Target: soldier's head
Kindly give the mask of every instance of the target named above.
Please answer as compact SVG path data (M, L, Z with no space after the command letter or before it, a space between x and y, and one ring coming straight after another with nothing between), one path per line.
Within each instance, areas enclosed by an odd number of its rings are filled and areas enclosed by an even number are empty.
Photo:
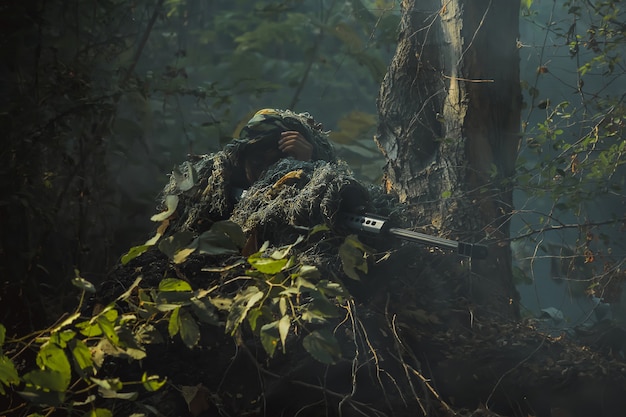
M257 112L251 120L241 129L239 141L243 141L240 156L240 161L245 171L245 175L249 184L254 183L266 169L281 159L290 156L302 160L320 160L333 161L335 157L333 148L328 139L327 133L323 131L321 125L316 123L314 119L307 113L295 113L288 110L264 109ZM284 144L281 140L284 136L284 132L297 132L304 141L306 146L310 148L309 153L304 153L305 157L293 152L283 152Z

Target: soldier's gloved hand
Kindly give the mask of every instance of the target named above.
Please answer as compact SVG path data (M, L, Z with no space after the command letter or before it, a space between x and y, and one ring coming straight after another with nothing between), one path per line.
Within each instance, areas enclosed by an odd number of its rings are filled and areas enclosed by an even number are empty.
M313 147L302 134L296 131L286 131L281 133L281 136L278 142L280 151L300 161L308 161L311 159L313 151Z

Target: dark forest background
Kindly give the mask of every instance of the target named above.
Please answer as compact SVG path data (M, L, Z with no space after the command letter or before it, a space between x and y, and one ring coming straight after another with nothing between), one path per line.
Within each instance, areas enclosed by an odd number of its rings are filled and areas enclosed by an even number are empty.
M62 1L5 2L0 8L1 45L0 84L0 127L3 137L0 159L0 320L11 337L46 327L76 304L77 294L71 280L77 276L98 284L127 250L151 237L156 200L173 166L185 160L188 154L214 153L230 140L257 109L269 107L308 111L329 130L339 153L363 181L380 183L384 161L372 138L377 124L376 95L394 51L400 14L400 2L380 0L261 1L191 0L73 0ZM525 1L520 11L521 31L518 42L524 99L522 142L515 181L515 209L512 219L514 267L524 316L543 317L557 331L606 319L623 326L626 316L624 300L626 205L625 193L626 127L626 17L619 1Z

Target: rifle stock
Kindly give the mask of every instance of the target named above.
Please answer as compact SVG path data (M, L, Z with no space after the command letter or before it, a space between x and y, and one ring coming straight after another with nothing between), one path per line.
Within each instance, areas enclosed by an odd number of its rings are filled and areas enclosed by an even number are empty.
M405 240L417 243L450 249L463 256L478 259L485 259L488 255L488 251L487 246L480 244L476 244L456 241L400 228L392 227L386 218L369 214L364 215L352 213L340 213L340 218L347 227L358 232L363 232L374 235L390 235Z

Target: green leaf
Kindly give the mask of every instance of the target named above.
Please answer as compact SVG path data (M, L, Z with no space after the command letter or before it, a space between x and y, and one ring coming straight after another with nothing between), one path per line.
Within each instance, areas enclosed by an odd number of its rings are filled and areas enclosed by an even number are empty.
M360 280L357 270L367 273L368 271L367 256L373 251L358 240L357 235L348 235L339 248L339 254L342 264L344 272L347 276L355 280Z
M248 258L250 265L260 272L264 274L273 275L278 273L284 268L288 261L288 259L280 259L264 258L257 256L253 255Z
M167 379L165 378L161 380L159 378L157 375L148 376L148 374L144 372L142 376L142 383L145 389L150 392L153 392L158 390L166 383Z
M119 338L115 330L114 322L110 321L105 315L97 317L96 322L106 337L113 345L117 346L119 343Z
M35 404L49 406L56 406L61 404L65 399L65 391L52 391L35 385L35 384L28 382L25 386L23 391L18 392L19 395L30 403ZM32 376L36 379L43 378L39 376ZM51 370L46 372L52 372Z
M298 272L298 276L308 281L310 280L314 280L314 281L319 279L321 275L317 267L309 265L302 265L299 270Z
M310 355L317 360L325 364L332 364L341 358L341 351L338 342L330 330L324 328L312 332L303 339L303 346Z
M186 346L190 349L194 347L198 342L200 338L200 331L198 325L194 319L189 312L185 309L181 309L179 312L178 317L180 333L181 338Z
M55 344L51 343L48 343L43 345L37 355L36 362L39 367L46 370L55 371L60 375L62 379L63 389L55 389L51 387L41 386L44 388L48 388L52 390L65 391L69 386L71 379L71 366L67 356L64 350Z
M66 347L68 342L72 340L76 336L76 332L72 330L63 330L65 331L51 333L50 342L55 344L62 348Z
M145 252L151 247L154 245L138 245L140 246L135 246L131 248L128 252L121 257L121 261L122 265L126 265L127 264L132 260Z
M193 291L189 283L183 280L178 279L174 278L166 278L161 280L159 284L158 289L160 291L166 292L171 291L179 292L184 291Z
M172 312L169 319L168 324L168 332L170 337L172 338L178 333L180 329L179 322L178 318L180 310L180 307L176 307Z
M89 337L96 337L102 334L102 330L97 323L90 323L90 321L81 322L76 324L76 328L80 329L80 333L84 336Z
M285 353L286 345L286 339L290 328L291 322L290 317L287 315L283 315L283 317L279 320L278 325L278 327L281 343L282 341L283 353Z
M260 330L260 337L262 345L264 349L270 357L274 357L273 356L280 340L280 336L278 328L278 321L274 321L274 322L263 325Z
M193 233L189 231L180 231L171 236L161 240L158 246L159 250L169 258L173 260L177 252L185 248L190 249L189 245L195 242Z
M246 241L246 237L240 225L236 223L229 220L215 222L211 227L210 230L223 233L228 236L233 243L238 247L241 248L245 245Z
M42 370L34 370L24 375L23 378L27 385L39 389L60 392L64 392L68 389L69 384L65 375L59 371L48 369Z
M251 286L235 296L226 321L225 329L226 333L234 334L235 331L245 318L249 310L253 307L264 297L264 293L255 286Z
M339 283L327 280L320 280L317 285L317 289L324 295L328 297L344 297L348 295L348 294L342 285Z
M78 373L83 377L89 374L94 374L94 364L92 359L90 350L84 342L80 340L72 340L70 343L70 348L75 367Z
M138 343L143 344L152 344L163 343L164 341L162 334L160 333L154 325L147 323L143 323L135 332L135 336Z
M204 298L200 299L193 297L191 300L191 306L194 313L198 318L201 322L214 325L218 325L219 321L217 315L215 314L214 307L210 300Z
M0 394L5 395L5 391L3 385L9 386L19 384L20 380L16 369L11 359L4 355L0 355Z
M0 324L0 348L4 345L6 337L6 329L4 325Z
M301 306L302 320L312 323L319 323L324 322L326 318L335 317L339 314L336 305L329 300L319 291L311 291L309 295L311 300L310 302Z
M239 248L233 241L230 236L223 232L213 228L201 234L197 240L197 248L199 253L216 256L222 255L235 254L239 252Z
M304 240L304 236L300 235L293 244L287 245L280 248L276 250L271 254L270 253L270 258L277 260L286 258L289 254L294 246L298 245L300 243Z

